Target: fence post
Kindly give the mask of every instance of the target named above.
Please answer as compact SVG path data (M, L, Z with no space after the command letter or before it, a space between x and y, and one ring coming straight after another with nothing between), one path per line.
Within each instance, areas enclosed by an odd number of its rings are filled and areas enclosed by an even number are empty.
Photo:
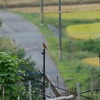
M77 87L78 99L76 100L81 100L80 93L80 86L78 82L77 83Z
M91 95L93 99L93 74L92 69L90 69L90 73L91 85Z
M29 97L30 99L28 100L32 100L32 90L31 87L32 89L31 82L32 81L29 81Z
M18 95L18 100L20 100L20 97Z

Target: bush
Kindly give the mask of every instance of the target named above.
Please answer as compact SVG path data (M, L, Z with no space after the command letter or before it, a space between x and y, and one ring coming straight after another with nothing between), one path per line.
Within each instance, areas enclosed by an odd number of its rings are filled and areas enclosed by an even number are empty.
M92 52L96 53L100 52L100 45L99 47L100 43L100 40L98 39L94 40L90 39L88 40L76 42L78 43L76 45L79 50L84 51Z

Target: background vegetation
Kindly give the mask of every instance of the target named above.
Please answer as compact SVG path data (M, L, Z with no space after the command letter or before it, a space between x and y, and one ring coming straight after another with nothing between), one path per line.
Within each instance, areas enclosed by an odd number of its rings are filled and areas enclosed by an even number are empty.
M62 33L62 37L63 57L62 61L59 62L58 56L58 52L59 46L58 47L59 42L58 40L58 36L56 35L48 28L47 23L58 27L58 21L57 16L55 18L55 15L58 15L54 13L50 15L50 14L51 13L47 14L46 13L45 22L42 26L40 23L40 16L38 14L34 13L26 14L28 13L19 13L22 15L30 21L31 21L39 27L39 28L46 37L49 45L49 50L50 54L56 63L58 67L59 71L64 79L64 80L69 88L75 85L77 81L78 82L81 83L84 88L84 89L88 87L88 84L90 84L91 77L90 74L91 70L93 70L93 80L94 82L98 82L100 80L95 80L96 76L97 78L99 74L99 71L96 65L84 63L83 59L87 58L98 57L99 49L99 43L100 43L99 39L95 40L96 39L88 39L84 40L74 39L70 38L66 33L65 28L72 25L78 25L82 24L86 25L90 25L97 22L97 19L99 22L99 18L95 17L89 19L89 17L84 16L85 17L83 20L83 16L82 16L81 15L79 20L79 16L74 19L69 17L70 19L71 20L63 19L63 16L66 16L62 14L62 29L63 29ZM72 13L67 13L71 15L75 16L76 13L77 16L77 12L75 13L76 12ZM94 12L90 12L90 14L92 13L96 13ZM82 12L78 12L81 13L82 15ZM86 13L84 12L83 12L84 14ZM54 19L53 17L54 14ZM93 15L96 16L98 15ZM89 31L88 28L87 30ZM82 19L80 18L82 17ZM97 24L99 24L98 22ZM89 12L88 13L89 15ZM47 17L48 16L50 17ZM67 17L68 19L68 16Z
M0 68L1 68L0 77L1 81L0 82L1 87L4 86L6 92L5 95L6 100L15 100L18 96L21 97L20 99L28 100L29 96L28 91L28 81L31 80L32 84L33 95L32 95L35 100L39 100L41 98L40 94L36 94L39 92L40 92L41 85L40 85L39 81L41 78L41 76L37 69L34 68L35 64L35 62L31 60L31 57L27 57L26 59L25 55L26 57L24 49L22 48L17 47L15 43L14 43L12 39L5 37L0 37L0 46L1 44L0 53L0 63L1 67ZM2 95L2 88L0 88L0 96L1 94L0 98L4 97Z

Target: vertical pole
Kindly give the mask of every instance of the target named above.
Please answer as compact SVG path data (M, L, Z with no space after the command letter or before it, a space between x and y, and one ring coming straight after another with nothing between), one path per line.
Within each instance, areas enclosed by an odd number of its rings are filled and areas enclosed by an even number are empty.
M20 100L20 97L18 95L18 100Z
M57 88L59 84L59 78L57 74Z
M59 0L59 5L58 3L59 8L59 12L58 10L59 16L59 59L62 60L62 43L61 36L62 38L61 31L61 0Z
M91 85L91 95L93 99L93 76L92 69L91 68L90 73Z
M81 100L80 93L80 89L78 81L77 83L77 87L78 99L76 100Z
M41 0L41 24L45 23L44 22L44 14L43 16L44 12L43 6L44 6L43 0Z
M100 66L100 51L99 54L98 58L99 56L99 68Z
M32 89L31 82L30 80L29 82L29 97L30 99L28 100L32 100L32 92L31 87Z
M7 0L5 0L4 3L4 10L7 11Z
M45 97L45 50L44 48L42 53L43 55L43 95L42 100L46 100Z

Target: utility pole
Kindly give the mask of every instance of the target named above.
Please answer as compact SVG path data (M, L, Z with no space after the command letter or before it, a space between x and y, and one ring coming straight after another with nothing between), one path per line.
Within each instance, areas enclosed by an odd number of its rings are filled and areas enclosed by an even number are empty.
M100 51L98 56L99 58L99 68L100 66Z
M41 24L45 23L44 22L44 6L43 8L44 4L43 0L41 0Z
M59 59L62 60L62 41L61 37L62 39L61 30L61 0L59 0L58 6L59 10L58 8L59 18Z
M43 95L42 100L46 100L45 95L45 55L46 53L44 48L42 53L43 55Z
M59 85L59 78L57 74L57 88Z
M77 83L77 90L78 96L77 100L81 100L80 93L80 87L78 81Z

